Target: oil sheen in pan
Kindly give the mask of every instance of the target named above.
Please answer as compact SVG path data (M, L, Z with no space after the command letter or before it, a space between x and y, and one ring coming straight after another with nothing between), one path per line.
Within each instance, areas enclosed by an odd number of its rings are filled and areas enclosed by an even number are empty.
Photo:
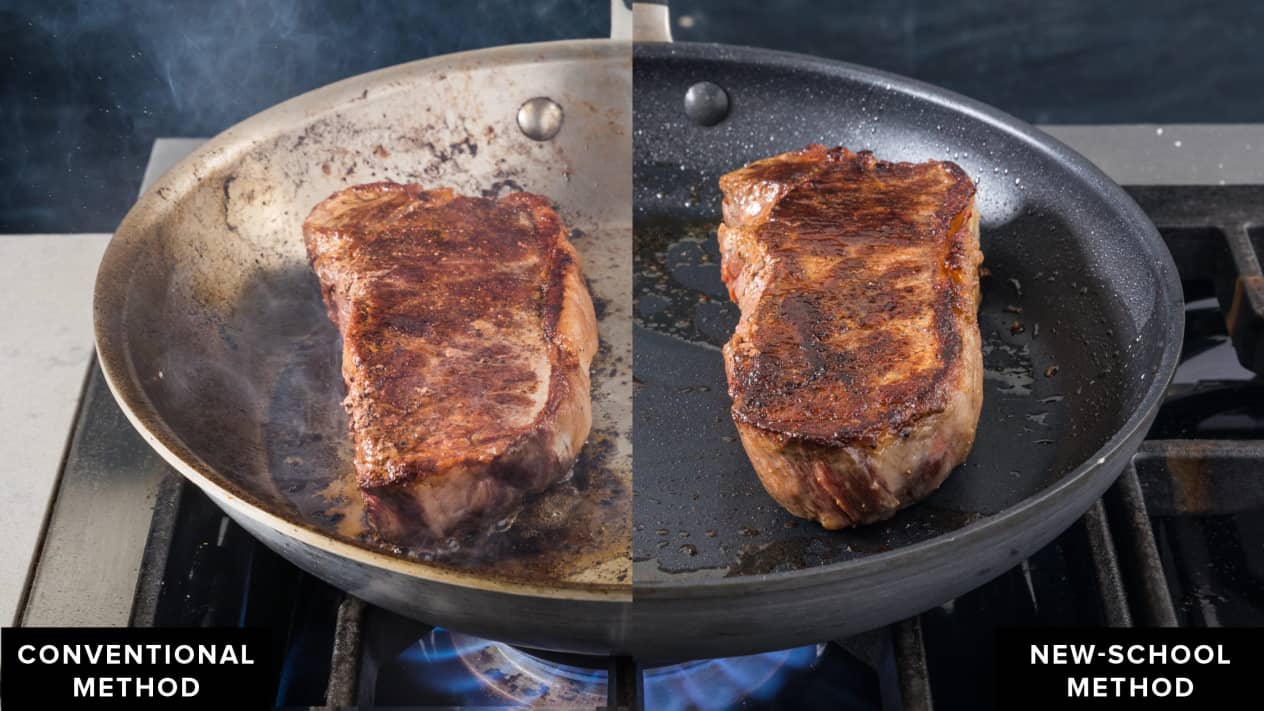
M613 303L618 293L627 293L626 257L611 250L612 245L627 244L626 232L621 240L575 230L571 237L582 256L599 323L600 341L591 369L594 402L593 429L572 472L563 481L527 502L485 538L450 539L440 551L405 550L379 541L366 524L362 500L355 487L351 445L341 401L345 394L340 373L341 348L337 332L326 316L314 275L300 267L269 273L246 289L237 313L252 315L252 327L285 336L267 340L285 350L267 411L263 442L276 486L302 518L341 538L425 561L521 582L583 581L630 585L631 467L629 445L630 406L628 313Z
M1068 248L1064 259L1041 259L1061 266L1048 272L1032 269L1013 235L1042 233L1048 250L1060 250L1062 227L1035 212L1020 213L1003 225L985 227L981 236L985 257L980 318L985 370L983 412L971 456L934 495L885 522L833 533L788 514L765 494L742 448L731 420L721 350L740 316L720 278L715 228L719 218L688 198L658 210L639 207L634 229L634 444L637 493L633 529L634 571L638 583L668 576L734 577L807 568L888 551L954 530L1017 503L1080 463L1080 453L1100 447L1109 431L1078 432L1079 415L1099 406L1093 392L1107 393L1119 370L1098 293L1075 280L1079 258ZM1092 314L1073 329L1063 323L1061 314ZM1078 439L1074 448L1055 438L1055 431Z

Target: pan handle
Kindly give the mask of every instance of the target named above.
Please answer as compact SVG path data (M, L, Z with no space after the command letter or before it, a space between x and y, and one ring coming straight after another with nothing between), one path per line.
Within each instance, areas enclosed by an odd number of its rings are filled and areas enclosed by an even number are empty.
M637 0L632 3L633 21L633 37L636 42L672 42L671 21L669 0Z

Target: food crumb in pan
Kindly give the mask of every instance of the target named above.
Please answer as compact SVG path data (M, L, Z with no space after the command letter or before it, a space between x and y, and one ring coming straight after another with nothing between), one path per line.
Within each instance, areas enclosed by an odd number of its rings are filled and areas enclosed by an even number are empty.
M1054 377L1059 371L1059 366L1055 365L1050 365L1045 369L1044 374L1048 378Z

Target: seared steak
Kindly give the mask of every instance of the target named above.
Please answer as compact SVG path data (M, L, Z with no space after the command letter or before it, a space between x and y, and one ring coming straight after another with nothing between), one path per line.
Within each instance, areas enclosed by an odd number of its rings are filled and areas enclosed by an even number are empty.
M342 334L342 366L358 482L373 526L383 539L406 544L434 541L465 527L495 522L530 493L543 491L569 471L592 425L588 367L597 347L597 328L592 303L563 223L544 197L520 192L497 200L459 196L450 189L423 190L410 184L376 183L343 189L316 206L303 226L307 252L318 277L329 315Z
M834 529L881 520L932 492L966 457L973 443L982 397L982 353L977 323L979 247L973 183L959 167L949 162L895 163L875 159L871 154L815 145L750 164L721 178L724 223L719 229L723 279L742 317L724 352L733 416L745 450L768 493L792 513Z

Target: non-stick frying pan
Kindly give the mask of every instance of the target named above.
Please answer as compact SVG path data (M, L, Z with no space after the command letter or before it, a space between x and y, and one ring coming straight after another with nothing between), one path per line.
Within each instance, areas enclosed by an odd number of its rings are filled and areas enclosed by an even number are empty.
M635 276L634 303L635 601L630 645L648 657L673 658L738 654L832 639L892 622L951 599L1018 564L1065 529L1113 482L1143 438L1177 362L1183 322L1178 274L1153 225L1123 191L1084 159L1048 136L987 106L921 83L852 65L783 53L717 45L642 42L663 19L662 7L643 9L634 55ZM715 228L721 216L717 177L750 161L816 142L866 150L890 160L953 159L976 180L986 269L980 318L986 371L982 414L972 454L937 493L884 523L833 533L784 513L763 491L741 448L731 419L720 347L729 337L738 317L719 276Z
M622 644L630 597L631 458L630 443L631 46L629 41L587 40L499 48L424 60L352 78L289 101L227 130L173 169L139 200L119 227L101 264L95 295L95 330L99 358L109 385L132 422L160 453L246 529L299 566L370 602L422 620L501 640L547 648L603 652ZM399 551L366 535L353 486L336 333L322 310L317 284L306 262L300 225L315 203L350 184L387 179L486 195L523 188L550 197L573 232L599 315L600 350L593 367L594 428L571 478L525 507L507 530L478 545L422 551Z

